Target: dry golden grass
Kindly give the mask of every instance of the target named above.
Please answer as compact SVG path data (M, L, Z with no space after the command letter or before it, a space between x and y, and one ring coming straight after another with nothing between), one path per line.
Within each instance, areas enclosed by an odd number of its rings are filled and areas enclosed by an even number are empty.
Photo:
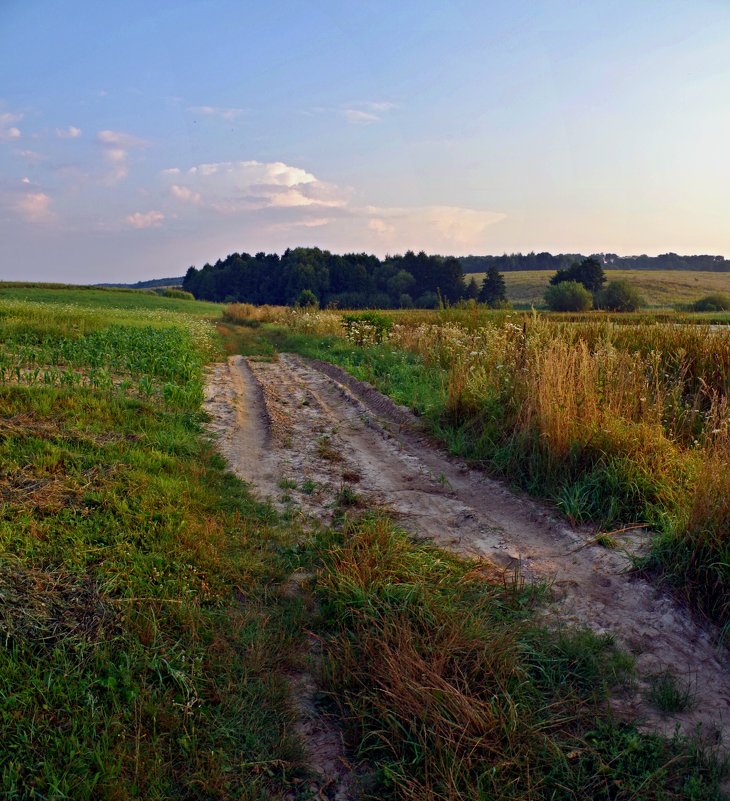
M470 308L435 312L382 312L393 319L386 348L414 352L424 366L445 370L439 431L451 427L452 449L495 467L532 491L553 498L567 517L576 522L598 519L607 524L645 523L661 532L669 546L654 564L674 581L688 586L711 613L723 620L730 612L730 508L726 466L730 463L730 407L730 330L637 317L616 319L604 315L571 321L559 317L514 313L492 313ZM291 312L288 324L299 333L346 336L340 312L315 312Z

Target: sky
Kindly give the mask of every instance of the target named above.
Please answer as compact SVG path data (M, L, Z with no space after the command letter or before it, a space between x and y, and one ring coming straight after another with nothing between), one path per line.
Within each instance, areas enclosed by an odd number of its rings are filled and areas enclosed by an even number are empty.
M321 0L168 0L110 3L87 0L0 0L0 279L93 283L175 276L234 252L282 251L288 247L319 246L337 252L397 253L409 249L456 255L517 252L713 253L730 257L730 2L726 0Z

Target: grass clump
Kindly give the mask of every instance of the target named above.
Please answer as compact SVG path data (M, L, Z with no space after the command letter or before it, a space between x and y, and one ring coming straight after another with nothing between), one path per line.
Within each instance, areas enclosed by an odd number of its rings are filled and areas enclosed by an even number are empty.
M585 632L569 634L536 629L530 618L535 593L483 564L463 561L427 546L411 544L386 518L370 517L349 524L341 534L322 535L317 552L323 563L314 590L321 605L325 684L345 721L352 748L374 768L364 797L383 799L489 799L495 801L585 799L720 799L721 767L683 740L666 741L612 720L606 704L607 689L623 680L631 664L608 639Z
M686 711L692 708L695 702L695 692L691 681L680 679L671 670L667 669L657 673L650 677L650 684L647 694L647 699L663 713L667 715L672 715Z

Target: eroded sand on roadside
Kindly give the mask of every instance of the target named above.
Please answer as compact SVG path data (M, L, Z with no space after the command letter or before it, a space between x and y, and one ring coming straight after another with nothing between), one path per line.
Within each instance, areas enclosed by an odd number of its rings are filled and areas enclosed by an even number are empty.
M600 633L609 632L636 657L639 674L645 677L667 667L693 684L696 701L690 711L666 718L645 703L646 680L641 678L632 694L614 701L618 712L671 736L677 724L684 733L702 732L709 740L730 745L730 674L725 647L717 645L717 630L701 621L650 582L628 574L627 554L597 546L591 539L594 532L574 529L544 506L446 455L424 432L416 416L333 365L308 361L287 353L274 362L255 362L236 357L214 368L208 384L206 406L225 457L240 477L253 484L261 495L281 504L284 494L305 513L325 523L331 519L336 493L348 485L369 504L387 507L407 530L452 551L487 560L508 570L518 566L525 579L550 582L554 597L545 614L560 623L585 625ZM624 544L633 550L643 547L639 535L628 533Z

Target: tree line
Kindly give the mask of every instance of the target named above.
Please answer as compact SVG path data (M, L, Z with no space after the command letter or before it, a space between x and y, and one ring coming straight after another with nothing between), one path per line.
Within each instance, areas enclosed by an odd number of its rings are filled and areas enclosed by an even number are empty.
M494 305L506 302L504 282L497 269L492 267L481 286L473 278L467 282L460 259L410 251L402 255L388 256L382 260L373 255L352 253L340 255L316 248L296 248L287 250L280 256L274 253L235 253L199 269L190 266L183 280L183 289L193 294L195 298L220 302L247 302L255 304L290 305L315 303L343 308L432 308L442 302L452 303L470 299Z
M589 256L607 269L644 270L678 270L723 272L730 271L730 261L719 255L696 255L682 256L675 253L667 253L653 257L645 255L633 256L622 256L612 253L599 253ZM547 270L556 271L568 268L572 263L580 262L586 258L581 254L561 254L553 255L549 252L531 253L524 254L520 253L513 254L461 257L460 261L465 273L476 273L487 272L490 267L495 267L500 272L531 270Z

